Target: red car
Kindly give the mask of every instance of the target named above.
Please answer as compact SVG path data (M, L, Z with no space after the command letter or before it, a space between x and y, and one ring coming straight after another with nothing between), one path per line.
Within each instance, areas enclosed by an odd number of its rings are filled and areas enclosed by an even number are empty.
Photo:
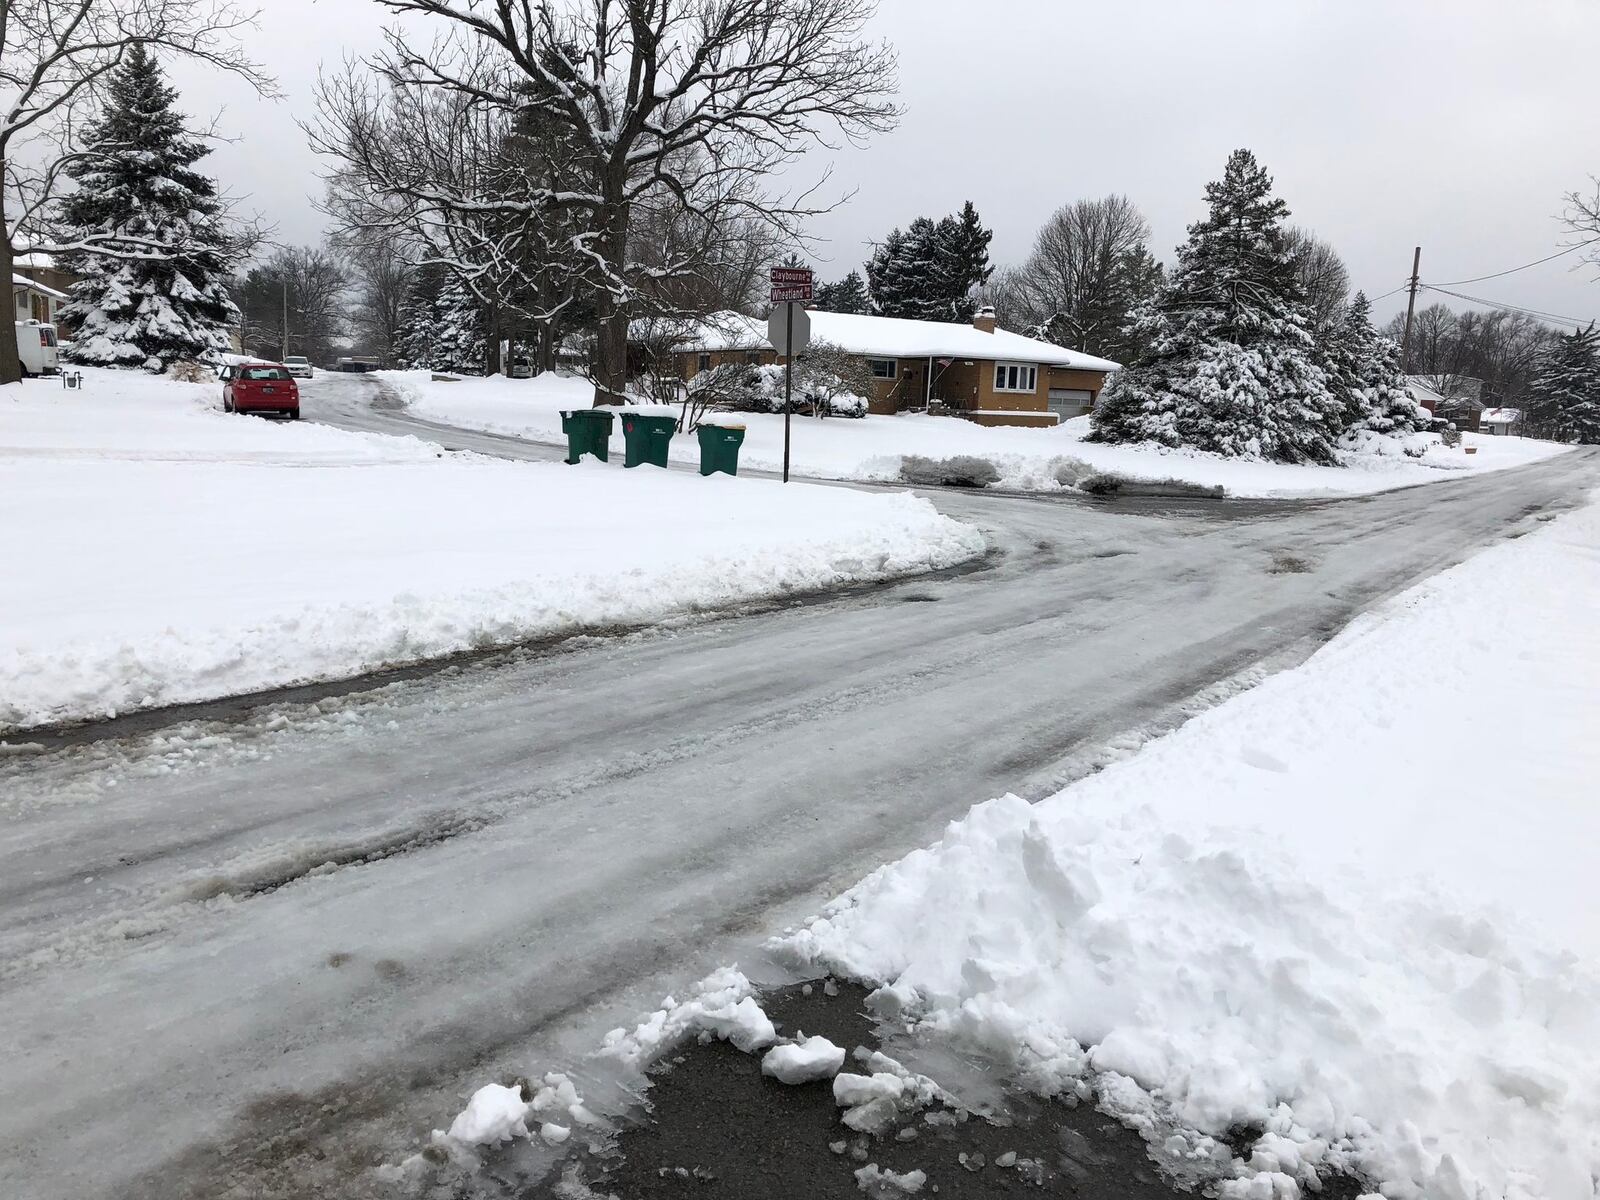
M221 375L224 384L223 405L224 412L275 414L291 419L299 419L300 403L298 385L283 364L263 362L247 362L225 367Z

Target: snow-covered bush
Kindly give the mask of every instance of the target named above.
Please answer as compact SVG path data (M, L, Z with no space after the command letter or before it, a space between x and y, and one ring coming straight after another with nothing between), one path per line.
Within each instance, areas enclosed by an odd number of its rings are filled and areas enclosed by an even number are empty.
M709 406L726 411L780 413L784 411L784 367L776 364L764 365L731 362L696 374L688 385L692 397L710 395L715 398ZM836 374L810 371L802 363L797 363L791 389L789 411L813 416L864 417L867 412L867 398L850 390Z

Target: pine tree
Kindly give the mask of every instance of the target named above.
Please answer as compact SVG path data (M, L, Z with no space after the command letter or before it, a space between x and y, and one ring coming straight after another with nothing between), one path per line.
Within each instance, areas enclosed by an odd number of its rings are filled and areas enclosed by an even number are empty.
M968 201L960 213L937 220L919 216L904 232L896 227L874 253L865 268L872 309L878 315L936 321L970 321L976 309L975 291L993 275L987 249L993 233L983 227L974 206Z
M871 303L867 293L866 285L859 271L852 270L840 281L819 285L815 294L815 308L820 311L845 314L866 314L871 312Z
M440 333L444 320L441 299L447 276L444 269L435 263L419 267L402 309L399 331L396 340L396 358L400 366L411 369L444 370L449 365L444 361Z
M1346 308L1341 321L1329 335L1340 348L1337 362L1329 372L1330 389L1340 401L1349 446L1364 432L1388 436L1412 434L1426 427L1429 416L1413 399L1404 383L1398 345L1375 330L1370 318L1370 304L1363 292L1358 292Z
M73 241L91 233L117 253L70 252L60 256L63 268L82 275L61 315L78 323L79 333L66 355L73 362L163 371L176 360L211 360L229 348L228 330L240 320L224 281L237 255L221 224L221 208L213 181L191 169L209 150L189 134L157 62L143 44L135 44L110 80L105 110L84 133L89 153L66 169L78 186L60 205L56 215L62 241Z
M1529 425L1543 435L1558 441L1591 444L1600 443L1600 334L1592 322L1588 327L1560 337L1548 352L1532 382L1529 394L1527 418Z
M1152 441L1231 455L1294 462L1334 463L1344 415L1316 358L1308 314L1284 234L1287 206L1271 194L1271 179L1247 150L1231 155L1222 180L1207 185L1208 217L1192 226L1174 272L1136 321L1136 334L1148 339L1149 351L1119 375L1094 412L1094 439L1115 442Z
M482 301L462 279L453 276L445 285L439 299L440 321L437 337L439 357L443 359L443 369L466 374L484 374L487 355L487 343Z
M977 308L976 292L994 275L988 250L993 234L983 226L971 201L967 201L958 215L942 219L938 227L939 252L935 268L939 279L941 296L949 310L937 319L970 323Z

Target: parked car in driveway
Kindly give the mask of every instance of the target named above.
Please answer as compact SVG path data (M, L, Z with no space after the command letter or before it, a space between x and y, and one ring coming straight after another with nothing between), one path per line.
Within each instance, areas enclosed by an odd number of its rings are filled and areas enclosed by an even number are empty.
M297 420L300 415L300 400L297 386L286 364L262 362L245 362L224 367L221 376L224 384L223 407L225 412L273 414Z
M16 340L21 369L24 376L33 376L58 373L59 367L57 332L54 325L33 320L15 322Z
M314 377L314 368L307 358L303 356L289 356L284 359L284 364L292 377L299 378L305 378L309 379Z

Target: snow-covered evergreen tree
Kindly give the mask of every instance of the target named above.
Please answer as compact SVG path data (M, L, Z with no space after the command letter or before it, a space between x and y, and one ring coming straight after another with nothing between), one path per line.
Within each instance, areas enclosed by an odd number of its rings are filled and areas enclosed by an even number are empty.
M1231 155L1222 180L1207 185L1208 216L1189 228L1188 241L1178 250L1177 267L1136 321L1139 336L1147 340L1148 352L1117 376L1095 409L1093 438L1113 442L1152 441L1231 455L1294 462L1334 463L1345 416L1317 359L1308 314L1285 237L1286 204L1271 194L1271 179L1247 149Z
M919 216L904 232L897 228L879 245L865 267L872 311L879 315L936 321L971 321L977 307L975 292L992 276L987 247L993 233L984 228L970 200L959 214L937 220Z
M395 341L395 355L399 366L411 369L445 370L438 334L443 319L440 298L446 279L444 270L435 264L418 268L401 309L399 328Z
M987 283L993 274L988 248L993 236L992 231L984 227L970 199L964 205L960 213L940 221L937 227L937 250L934 267L940 284L940 293L949 309L938 319L970 323L978 306L976 292Z
M63 268L81 275L62 314L80 326L66 357L74 362L162 371L178 359L210 360L229 348L228 332L240 318L225 282L237 254L221 222L221 208L213 181L191 169L209 150L191 135L174 107L178 94L165 83L159 64L143 44L135 44L110 80L103 112L85 132L86 156L66 168L77 187L60 205L56 213L60 239L68 243L92 232L112 253L67 252L59 256Z
M1422 431L1430 422L1429 413L1414 400L1405 384L1398 344L1375 329L1370 318L1370 303L1362 292L1358 292L1347 309L1339 328L1339 338L1353 352L1357 403L1355 409L1345 408L1346 437L1365 431L1386 436L1401 436Z
M419 268L402 310L400 328L396 343L396 356L402 367L482 375L486 365L487 351L482 304L468 285L440 264L430 264Z
M454 276L446 285L441 296L442 324L440 339L447 362L447 369L464 374L483 374L486 368L487 346L482 302L465 282Z
M912 224L909 234L896 227L875 250L865 267L872 312L878 315L894 317L920 316L919 300L915 290L917 263L926 253L926 245L932 223L925 218L920 218Z
M1600 444L1600 332L1592 322L1588 327L1559 337L1546 356L1530 387L1527 418L1529 426L1541 435L1565 442Z
M866 314L872 311L865 283L859 271L852 270L843 279L833 283L826 283L818 286L815 295L815 308L820 311L847 314Z

